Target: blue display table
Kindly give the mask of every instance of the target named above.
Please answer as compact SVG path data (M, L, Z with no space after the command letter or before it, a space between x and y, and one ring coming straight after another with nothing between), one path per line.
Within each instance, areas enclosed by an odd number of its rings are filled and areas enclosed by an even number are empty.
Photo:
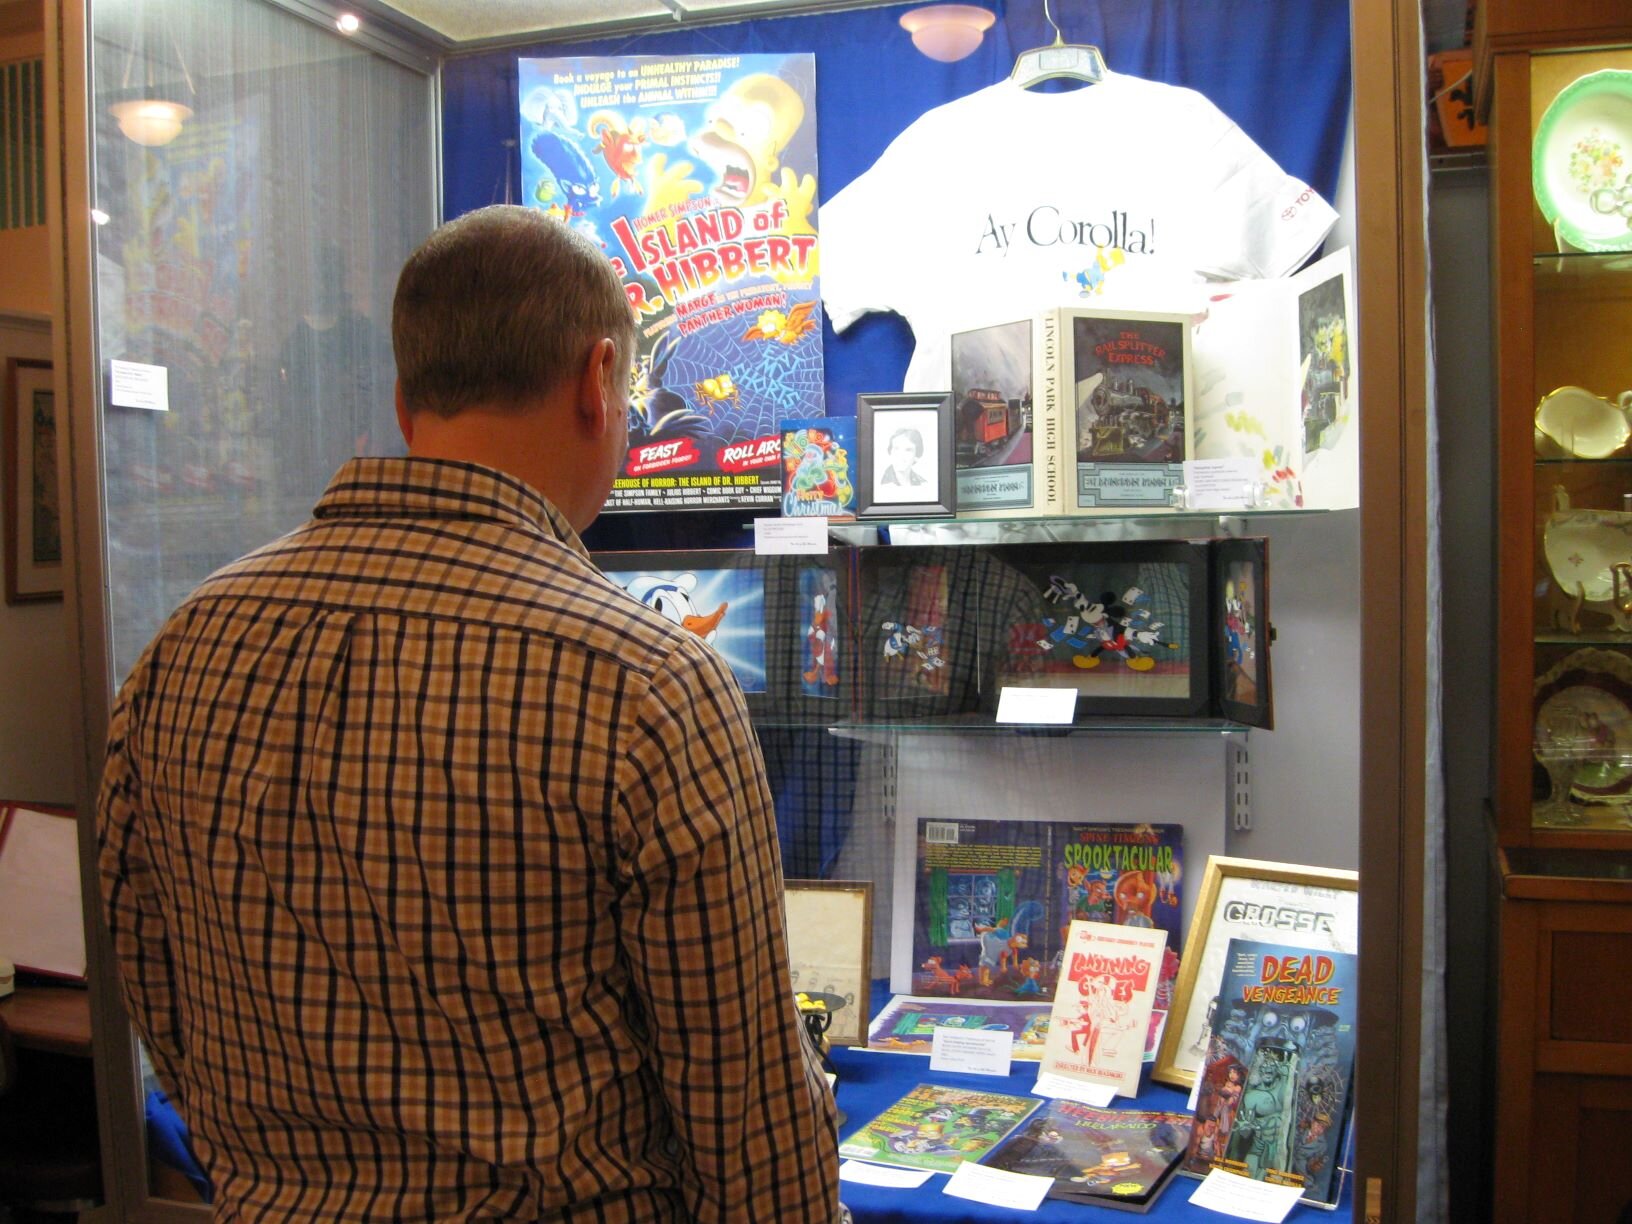
M928 1056L834 1048L831 1059L839 1075L837 1101L848 1117L840 1129L841 1139L851 1134L921 1082L1029 1096L1038 1071L1036 1062L1016 1062L1009 1078L930 1073ZM1131 1220L1139 1217L1126 1211L1048 1199L1036 1213L1025 1213L979 1204L942 1193L949 1175L937 1174L918 1189L894 1189L841 1182L841 1196L859 1224L885 1224L889 1222L942 1222L1034 1220L1041 1224L1057 1221L1081 1224L1089 1220ZM1188 1204L1200 1181L1177 1175L1144 1218L1153 1221L1204 1221L1208 1224L1225 1224L1233 1218ZM1186 1092L1150 1082L1147 1074L1136 1102L1118 1098L1113 1107L1186 1112ZM1347 1184L1336 1214L1300 1203L1287 1219L1314 1224L1350 1218L1350 1188Z

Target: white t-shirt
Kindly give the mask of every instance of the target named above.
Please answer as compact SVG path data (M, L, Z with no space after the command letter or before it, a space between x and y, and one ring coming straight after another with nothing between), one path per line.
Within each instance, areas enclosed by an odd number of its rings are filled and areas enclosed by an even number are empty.
M870 310L895 310L911 324L917 346L903 386L912 391L949 387L948 335L955 330L1026 316L1055 305L1101 305L1150 310L1199 310L1205 305L1198 278L1231 279L1281 276L1295 269L1318 247L1337 215L1314 191L1279 168L1247 135L1199 92L1110 72L1099 84L1060 93L1029 92L1007 80L926 112L893 141L874 165L821 207L822 263L820 285L827 314L839 331Z

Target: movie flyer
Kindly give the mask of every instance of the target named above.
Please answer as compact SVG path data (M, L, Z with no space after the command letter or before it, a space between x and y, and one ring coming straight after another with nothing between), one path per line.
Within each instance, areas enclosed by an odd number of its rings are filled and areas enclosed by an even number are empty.
M824 416L816 218L816 148L813 56L805 53L519 59L520 155L524 201L579 229L607 250L637 316L637 352L630 393L629 455L605 509L717 509L777 505L782 495L782 418Z
M1043 1072L1112 1087L1119 1095L1136 1096L1167 935L1161 928L1118 925L1087 921L1072 921L1066 935L1065 958L1055 996L1041 1067Z

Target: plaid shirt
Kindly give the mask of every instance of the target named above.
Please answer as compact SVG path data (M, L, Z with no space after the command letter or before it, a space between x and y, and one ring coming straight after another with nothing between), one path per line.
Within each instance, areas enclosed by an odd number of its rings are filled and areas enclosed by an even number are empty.
M714 650L618 591L592 567L572 527L528 485L476 465L409 459L356 459L340 469L308 524L209 577L170 619L129 676L114 707L100 810L102 884L126 1002L215 1184L219 1218L324 1220L831 1221L838 1213L832 1099L802 1035L789 984L777 842L768 787L737 683Z

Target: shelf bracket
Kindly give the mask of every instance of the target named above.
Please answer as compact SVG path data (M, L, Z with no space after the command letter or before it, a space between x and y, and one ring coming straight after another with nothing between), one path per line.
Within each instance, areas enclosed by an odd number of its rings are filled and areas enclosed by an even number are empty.
M1251 831L1252 823L1250 740L1247 735L1227 735L1225 745L1226 787L1226 804L1230 830L1238 833Z

